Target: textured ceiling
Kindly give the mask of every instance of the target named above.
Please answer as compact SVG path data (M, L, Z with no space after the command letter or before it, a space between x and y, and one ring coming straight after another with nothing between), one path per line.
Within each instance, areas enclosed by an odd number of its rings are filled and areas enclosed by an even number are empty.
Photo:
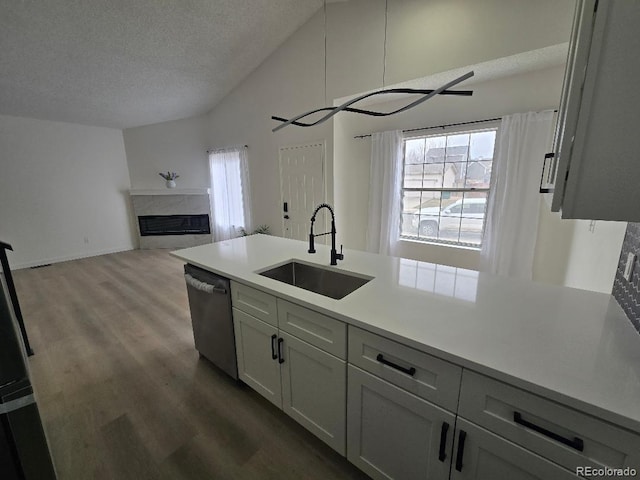
M0 0L0 114L64 121L89 125L124 128L155 123L206 113L323 5L323 0L58 0Z

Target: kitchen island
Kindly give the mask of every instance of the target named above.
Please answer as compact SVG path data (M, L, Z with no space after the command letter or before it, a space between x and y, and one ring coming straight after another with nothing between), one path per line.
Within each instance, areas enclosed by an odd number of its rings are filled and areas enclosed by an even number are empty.
M468 270L345 249L343 260L335 267L329 267L329 247L316 245L317 254L307 254L307 243L270 236L256 235L177 251L173 255L189 263L226 277L234 282L344 323L348 326L349 337L372 334L422 353L461 369L463 375L459 407L475 416L472 397L480 397L483 383L513 388L513 395L535 394L552 409L558 407L557 417L571 416L574 410L587 419L607 422L602 429L614 428L613 436L624 434L625 442L634 447L640 445L640 338L620 307L610 295L495 276ZM373 279L338 301L258 274L292 260L317 264L338 271L350 272ZM511 439L560 465L577 465L545 451L546 445L536 445L550 428L534 429L534 439ZM584 453L587 459L601 459L588 448L573 443L569 448ZM628 458L617 458L622 466L639 460L637 452ZM498 424L494 430L508 438L510 425L504 433ZM491 430L492 419L478 422ZM457 438L458 453L465 440ZM487 396L485 410L493 401ZM456 414L456 407L444 406ZM570 428L561 427L560 431L572 432ZM465 401L465 381L469 399ZM350 370L352 352L348 351Z

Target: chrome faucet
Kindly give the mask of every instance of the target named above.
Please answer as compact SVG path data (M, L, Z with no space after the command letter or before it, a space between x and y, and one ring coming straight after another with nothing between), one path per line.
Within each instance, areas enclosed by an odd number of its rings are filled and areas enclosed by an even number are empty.
M337 254L336 247L336 239L335 216L332 207L326 203L322 203L315 209L311 218L311 225L309 237L309 246L308 253L316 253L314 242L314 237L331 234L331 260L330 265L337 265L337 260L343 260L344 256L342 252L342 244L341 247L341 252ZM331 214L331 231L320 234L313 234L313 228L317 213L323 208L327 208Z

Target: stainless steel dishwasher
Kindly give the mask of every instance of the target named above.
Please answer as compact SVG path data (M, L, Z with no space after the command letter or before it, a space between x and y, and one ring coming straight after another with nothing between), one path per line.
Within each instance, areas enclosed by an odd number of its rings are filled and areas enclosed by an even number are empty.
M209 360L232 377L238 379L234 333L232 317L230 284L229 280L187 263L184 268L194 336L195 346L202 356Z

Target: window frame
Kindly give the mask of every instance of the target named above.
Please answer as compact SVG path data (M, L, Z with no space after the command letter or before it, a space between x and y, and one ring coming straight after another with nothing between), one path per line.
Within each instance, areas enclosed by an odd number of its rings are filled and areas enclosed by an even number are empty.
M444 128L436 133L428 134L404 135L403 142L402 177L400 192L400 223L399 240L419 243L426 245L434 245L457 248L480 250L483 244L486 227L486 215L489 204L489 192L494 187L493 164L500 123L499 121L486 122L481 128L469 128L471 125ZM491 160L492 164L491 175L488 187L484 188L471 187L461 188L429 187L404 187L406 164L406 144L409 140L442 137L483 132L494 131L496 135L493 153ZM434 238L427 239L419 236L419 232L415 235L403 235L402 228L404 217L404 198L407 191L422 192L438 192L442 196L442 192L461 192L464 198L464 193L486 193L487 199L485 204L483 224L479 244L459 241L459 234L458 241ZM468 158L465 162L467 170L471 163ZM444 210L441 205L438 215ZM461 212L464 205L464 200L461 206ZM480 212L468 212L476 214Z

